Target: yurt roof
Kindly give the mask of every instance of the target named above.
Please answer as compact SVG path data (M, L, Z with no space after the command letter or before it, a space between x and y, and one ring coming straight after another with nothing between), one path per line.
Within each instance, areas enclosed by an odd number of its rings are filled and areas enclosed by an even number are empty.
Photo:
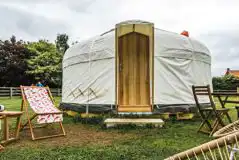
M155 28L154 42L155 52L155 56L164 57L175 57L189 59L195 59L204 61L207 63L211 63L210 53L206 46L200 42L190 37L185 36L177 33L166 31L161 29ZM67 50L64 56L63 61L63 67L76 63L84 61L88 61L89 59L102 58L114 58L115 36L115 28L110 30L102 34L80 42L74 45ZM151 23L144 21L127 21L116 24L118 25L142 23ZM72 61L69 64L68 60Z
M116 23L116 27L120 25L120 26L124 25L135 24L154 24L152 23L147 21L139 20L127 20L122 22L121 22L117 24Z

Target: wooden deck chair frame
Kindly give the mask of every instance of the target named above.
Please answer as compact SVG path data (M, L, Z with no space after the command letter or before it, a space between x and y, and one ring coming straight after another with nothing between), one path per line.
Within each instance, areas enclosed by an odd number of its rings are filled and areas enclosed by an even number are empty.
M4 148L0 143L0 152L4 150ZM4 116L0 116L0 120L4 119ZM0 125L1 125L1 124L0 123Z
M239 132L235 132L235 133L216 139L198 146L185 151L174 155L167 158L164 160L200 160L219 160L217 159L224 160L232 160L237 159L234 157L237 157L238 159L239 153Z
M194 86L193 84L192 88L193 94L195 100L196 106L202 119L202 122L199 127L198 132L202 132L205 133L210 134L210 136L217 130L219 126L224 127L225 125L222 119L224 117L222 116L227 116L229 122L232 122L228 113L229 109L227 108L223 108L217 109L213 100L213 99L209 85L205 86ZM202 107L202 106L199 101L198 96L202 96L201 95L205 96L209 96L210 106L210 108L208 108ZM214 122L210 123L209 119L212 118L213 113L215 116ZM201 129L205 126L205 125L208 127L209 131L205 131Z
M24 123L26 124L21 125L21 130L26 129L30 129L30 133L31 133L32 140L36 140L50 138L62 136L65 136L66 134L63 125L61 121L59 122L53 122L55 123L59 123L60 129L61 129L61 133L52 135L37 137L35 136L34 131L35 128L40 128L45 127L49 124L47 123L43 126L33 126L32 121L34 119L38 116L40 115L55 114L63 114L63 112L61 111L54 113L33 113L35 114L31 117L30 117L28 109L28 102L24 93L24 87L31 87L33 88L37 86L20 86L21 90L22 98L21 111L23 111L25 115L26 113L27 118L27 122ZM52 95L50 90L49 87L45 87L51 100L54 105L55 106L56 106ZM29 125L29 127L26 126Z

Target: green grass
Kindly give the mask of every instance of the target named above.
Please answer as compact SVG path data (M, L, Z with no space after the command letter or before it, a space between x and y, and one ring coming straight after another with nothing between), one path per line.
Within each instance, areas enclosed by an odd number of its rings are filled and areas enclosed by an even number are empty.
M196 134L196 129L200 122L195 121L187 122L179 122L175 123L171 122L168 122L166 127L161 129L153 128L155 129L147 128L123 128L119 129L118 133L124 133L126 132L131 134L136 135L136 138L130 139L124 139L116 141L112 144L108 146L101 145L83 146L74 147L72 146L42 148L44 147L34 148L27 147L21 148L15 148L6 151L0 154L0 159L23 159L27 160L36 159L78 159L120 159L163 159L173 154L183 150L194 146L207 141L210 139L207 135L201 134ZM96 126L92 126L97 130L103 130ZM116 129L109 129L104 132L110 132Z
M89 159L95 159L100 160L107 159L111 160L118 159L142 159L146 160L149 159L162 160L167 157L171 155L184 150L198 145L211 139L208 135L197 133L196 131L200 123L200 120L182 121L174 121L170 120L166 122L165 128L121 127L114 129L104 129L99 125L76 124L80 126L86 126L95 132L107 133L128 134L132 136L132 138L118 139L107 145L100 144L82 145L80 144L76 146L74 145L62 145L58 147L49 145L47 148L41 145L41 141L37 147L27 146L15 147L13 144L13 147L7 146L5 151L0 154L0 159L3 160L20 159L29 160L33 159L38 160L45 160L50 159L54 160ZM6 106L7 110L19 110L22 101L18 98L8 99L10 98L0 98L0 103ZM66 123L75 125L72 119L68 118ZM235 111L231 112L231 113L235 121L236 115ZM59 104L60 98L56 98L57 105ZM233 105L228 106L232 107Z

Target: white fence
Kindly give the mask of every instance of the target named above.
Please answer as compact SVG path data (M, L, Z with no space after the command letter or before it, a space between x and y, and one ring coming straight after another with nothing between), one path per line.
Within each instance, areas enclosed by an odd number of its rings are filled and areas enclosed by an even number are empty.
M21 92L20 87L0 87L0 97L8 97L12 98L14 96L21 96ZM61 96L62 94L62 90L59 88L50 88L51 92L53 96ZM239 86L237 90L214 90L214 92L238 92L239 94Z
M0 87L0 97L8 97L12 98L14 96L21 96L21 92L20 87ZM53 96L61 96L61 92L62 93L60 88L50 88L51 92Z

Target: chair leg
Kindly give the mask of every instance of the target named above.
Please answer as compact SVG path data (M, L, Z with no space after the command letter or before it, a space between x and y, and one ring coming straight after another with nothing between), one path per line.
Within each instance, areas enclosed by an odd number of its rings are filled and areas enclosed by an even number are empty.
M38 114L34 114L31 118L27 118L27 119L26 123L21 126L21 130L27 126L28 123L29 125L29 120L32 121L37 115Z
M197 132L201 132L210 133L211 130L213 129L210 123L206 118L204 121L203 119L203 121L200 125L197 131ZM201 130L204 125L208 125L207 126L210 131L206 132L206 131Z
M204 119L203 121L200 125L197 131L198 132L200 132L202 127L203 127L206 122L205 121Z
M227 111L226 113L225 113L230 124L231 123L232 123L231 117L229 115Z
M64 136L66 135L65 130L63 126L62 122L59 122L62 132Z
M45 136L39 137L35 137L34 140L37 140L50 138L63 136L67 136L66 135L62 122L59 122L59 123L62 133L61 133L54 135Z
M66 135L62 122L59 122L59 125L62 133L54 135L46 136L39 137L35 137L34 130L34 129L39 128L41 128L49 125L50 124L46 124L43 126L36 126L38 127L33 126L31 122L37 115L34 115L34 116L30 118L28 116L28 119L26 123L25 123L21 129L24 130L22 129L26 129L26 126L29 125L29 127L27 129L30 129L30 133L31 133L32 140L36 140L50 138L55 137L64 136Z
M211 133L210 134L211 137L212 135L216 130L217 132L217 128L219 127L220 124L223 128L225 126L223 122L222 121L221 117L217 118L216 118L215 122L213 124L213 129ZM224 115L223 112L222 115ZM221 119L221 124L220 122Z
M212 111L210 111L207 116L206 118L206 122L209 129L212 130L212 126L208 120L212 114Z
M216 124L217 125L219 122L217 118L213 121L212 126L212 128L214 128Z
M15 135L16 139L19 139L19 134L21 127L21 117L22 116L18 117L16 124L16 130Z
M221 124L221 126L225 126L225 124L223 122L222 117L224 116L225 112L215 112L216 119L219 121L217 122Z
M28 122L31 135L33 141L34 139L35 141L35 137L32 124L31 125L31 120L29 118Z
M206 115L208 116L202 115L203 120L199 127L198 131L196 132L202 131L200 132L204 132L201 130L204 125L205 125L205 123L211 132L213 128L212 127L212 126L208 120L211 115L212 115L212 111L208 111L210 112Z
M217 129L219 125L218 119L217 121L216 119L215 125L214 125L212 130L209 136L212 136L213 134Z
M237 119L239 119L239 106L235 106L237 113Z
M212 127L213 125L213 129L211 133L210 132L210 136L212 136L212 134L216 131L220 124L223 128L225 125L222 120L222 118L225 114L226 117L227 114L225 113L229 113L228 112L224 113L226 112L220 112L222 113L218 113L216 116L215 122L214 120Z

